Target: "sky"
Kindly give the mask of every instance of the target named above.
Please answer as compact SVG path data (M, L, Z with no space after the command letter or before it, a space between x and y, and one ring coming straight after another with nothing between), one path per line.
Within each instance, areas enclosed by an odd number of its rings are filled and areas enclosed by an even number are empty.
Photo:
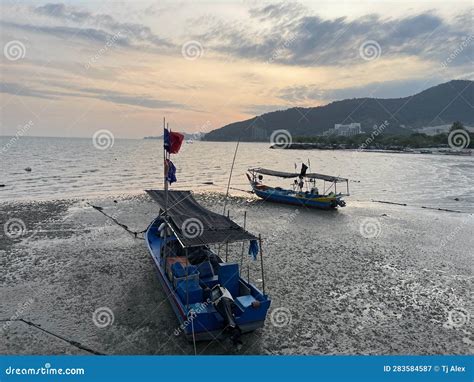
M118 138L139 138L150 135L161 135L162 120L165 115L173 130L191 133L205 132L270 111L324 105L335 100L370 96L388 98L409 96L434 85L454 79L472 79L474 51L473 3L469 1L309 1L291 2L239 1L77 1L55 2L2 0L0 7L0 41L2 48L0 72L0 135L14 135L20 132L33 136L91 137L98 129L108 129Z

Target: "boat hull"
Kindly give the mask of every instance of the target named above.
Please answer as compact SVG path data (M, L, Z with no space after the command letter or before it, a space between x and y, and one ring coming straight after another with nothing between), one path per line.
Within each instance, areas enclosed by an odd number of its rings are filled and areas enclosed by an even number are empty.
M253 187L254 193L261 198L266 201L272 202L299 206L326 210L337 209L341 199L341 197L336 196L334 197L324 196L309 198L303 196L293 195L288 195L284 193L279 192L275 189L263 190Z

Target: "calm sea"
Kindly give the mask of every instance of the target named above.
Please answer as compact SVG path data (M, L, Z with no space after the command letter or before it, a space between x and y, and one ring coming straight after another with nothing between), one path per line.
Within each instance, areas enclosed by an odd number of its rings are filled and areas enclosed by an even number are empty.
M0 201L24 199L32 200L69 198L141 193L145 188L162 188L162 140L115 140L112 146L102 150L95 147L91 139L22 137L16 141L9 137L0 137L0 185ZM265 167L285 171L294 171L295 165L310 161L311 171L350 178L350 201L369 201L373 199L405 203L415 206L424 206L454 209L474 213L474 194L473 189L474 157L411 154L372 153L352 151L284 150L271 150L268 143L241 143L238 150L231 185L231 194L247 195L236 189L249 190L245 174L246 169L255 166ZM180 153L172 158L177 168L178 182L173 185L173 189L191 189L198 192L203 191L225 192L228 181L236 143L197 142L184 143ZM290 180L264 180L282 186L289 186ZM24 170L28 167L32 168L31 173Z

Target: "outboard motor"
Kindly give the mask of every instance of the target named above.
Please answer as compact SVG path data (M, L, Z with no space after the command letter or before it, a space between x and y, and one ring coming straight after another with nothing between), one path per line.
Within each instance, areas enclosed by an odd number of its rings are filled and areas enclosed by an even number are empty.
M227 330L234 345L242 344L242 341L240 340L241 334L241 330L235 321L234 316L232 312L232 308L234 304L234 300L230 292L225 288L218 284L212 288L211 293L211 299L216 309L222 316Z

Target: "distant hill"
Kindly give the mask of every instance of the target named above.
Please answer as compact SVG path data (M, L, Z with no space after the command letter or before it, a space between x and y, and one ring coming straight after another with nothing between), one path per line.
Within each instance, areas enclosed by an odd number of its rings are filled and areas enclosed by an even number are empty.
M449 82L435 86L409 97L389 99L365 98L358 98L336 101L324 106L308 108L295 108L267 113L244 121L232 123L207 133L203 140L216 141L231 141L240 139L244 141L261 141L268 140L272 132L279 129L288 130L292 136L316 136L333 127L337 123L360 122L363 131L370 133L375 125L380 125L385 121L389 122L388 128L384 129L384 133L409 134L422 127L449 124L457 120L471 126L474 122L474 109L469 105L474 105L474 90L473 81L463 80L454 80Z

